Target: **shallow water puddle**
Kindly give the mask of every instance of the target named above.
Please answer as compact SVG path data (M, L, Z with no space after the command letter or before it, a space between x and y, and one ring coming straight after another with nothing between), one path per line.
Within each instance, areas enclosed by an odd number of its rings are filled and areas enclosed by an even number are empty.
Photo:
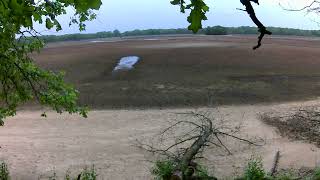
M136 56L129 56L121 58L118 64L114 69L113 72L114 72L122 70L130 70L134 68L133 66L140 60L140 57Z
M93 40L95 41L89 41L92 43L102 43L106 41Z
M142 39L145 41L159 41L161 39L151 38L149 39Z

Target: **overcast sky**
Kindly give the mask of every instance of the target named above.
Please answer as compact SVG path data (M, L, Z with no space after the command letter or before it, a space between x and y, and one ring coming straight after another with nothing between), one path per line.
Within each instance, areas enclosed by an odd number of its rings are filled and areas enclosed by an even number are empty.
M178 6L174 6L170 4L170 0L103 0L103 4L98 13L97 19L92 22L87 22L87 29L85 33L92 33L102 31L111 31L118 28L121 32L125 31L137 29L164 28L185 28L189 25L186 20L187 14L180 14ZM279 5L279 1L286 7L291 8L298 8L308 4L313 0L260 0L260 6L255 6L257 15L263 23L267 26L286 27L304 29L320 29L319 25L313 21L318 21L317 17L311 14L306 15L306 12L289 12L282 9ZM229 26L254 26L246 13L242 11L236 10L236 8L243 8L239 0L205 0L210 7L210 11L208 14L208 20L204 22L204 26L212 26L216 25ZM70 19L70 14L59 18L63 26L63 30L58 33L52 31L41 31L45 28L38 26L38 29L44 34L58 34L77 33L79 32L76 26L71 27L67 26Z

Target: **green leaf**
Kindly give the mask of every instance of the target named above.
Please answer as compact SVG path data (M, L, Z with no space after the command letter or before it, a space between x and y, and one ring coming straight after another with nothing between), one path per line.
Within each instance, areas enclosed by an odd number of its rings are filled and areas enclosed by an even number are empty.
M46 18L46 28L51 29L54 25L50 19L48 18Z
M181 2L181 0L172 0L170 3L173 5L179 5Z
M10 8L15 11L17 11L21 10L21 6L17 3L17 0L11 0L9 4L9 8Z
M186 9L190 9L191 10L190 14L187 19L190 24L188 27L188 29L193 31L194 33L198 32L199 29L202 29L202 22L203 20L207 20L207 18L205 14L209 11L209 7L205 4L203 0L191 0L191 4L186 5Z
M172 0L170 3L174 5L180 5L180 12L185 13L185 9L186 9L185 5L185 1L183 0Z
M33 23L31 15L30 17L26 17L25 20L24 26L27 27L33 27Z
M208 12L209 11L209 7L206 5L205 5L202 7L203 11Z
M54 22L55 27L56 25L56 31L58 31L62 30L61 24L55 19Z
M36 21L40 22L41 20L42 19L40 14L35 12L33 15L34 19L34 21Z
M101 0L92 0L88 1L88 6L92 9L98 10L101 6L102 4Z

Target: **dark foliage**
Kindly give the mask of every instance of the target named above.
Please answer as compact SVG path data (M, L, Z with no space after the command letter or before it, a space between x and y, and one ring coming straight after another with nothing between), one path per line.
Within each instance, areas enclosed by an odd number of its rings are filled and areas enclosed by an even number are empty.
M219 26L216 26L212 27L208 27L204 29L204 33L207 35L227 35L228 33L228 29L225 27Z

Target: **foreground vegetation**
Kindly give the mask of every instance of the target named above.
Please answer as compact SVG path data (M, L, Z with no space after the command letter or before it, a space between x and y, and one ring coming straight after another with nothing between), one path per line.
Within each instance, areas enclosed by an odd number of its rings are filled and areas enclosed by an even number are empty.
M248 161L244 169L243 170L242 174L231 177L225 179L242 180L299 180L320 180L320 168L310 169L282 169L277 172L273 174L265 170L261 158L257 157L251 157ZM156 180L169 180L174 174L174 169L178 166L174 162L166 160L157 161L151 171ZM207 168L202 166L198 166L196 170L197 173L195 175L192 179L197 180L213 180L218 179L213 176L209 174Z
M70 171L68 170L63 178L57 176L56 172L53 172L53 174L46 178L49 180L56 180L60 179L69 180L96 180L98 175L94 166L90 167L92 168L85 167L85 168L80 171L82 172L77 173L76 176L72 176ZM4 161L1 161L0 164L0 180L11 180L11 178L8 166ZM38 179L44 179L42 178L38 177L40 178Z
M44 42L72 41L74 41L89 39L106 38L118 37L137 36L160 35L170 35L189 34L193 34L193 32L185 28L179 28L177 29L151 29L141 30L137 29L135 30L122 32L122 33L118 30L102 32L93 33L89 34L79 34L81 33L76 34L56 35L46 35L40 36L40 39L44 40ZM242 26L240 27L229 27L215 26L213 27L209 27L199 30L198 34L215 35L241 34L246 34L244 35L253 34L257 34L258 29L255 27ZM268 29L272 31L274 35L279 35L300 36L320 37L320 30L305 30L289 28L269 27Z
M227 179L242 180L295 180L299 179L304 180L320 180L320 168L310 169L303 169L299 170L289 169L285 170L283 169L273 175L272 175L264 169L261 158L253 157L248 160L248 161L241 175L236 176L227 178ZM153 167L151 169L151 173L155 180L170 180L173 178L179 178L177 177L173 177L174 171L178 165L174 162L169 160L160 160L155 162ZM90 168L84 168L80 172L73 176L68 169L63 177L59 177L55 172L50 176L46 178L49 180L56 180L60 179L67 180L96 180L100 179L94 166ZM190 180L213 180L218 179L211 175L210 175L206 167L198 165L197 169L195 169L196 173ZM11 180L11 178L8 166L3 160L0 164L0 180Z

